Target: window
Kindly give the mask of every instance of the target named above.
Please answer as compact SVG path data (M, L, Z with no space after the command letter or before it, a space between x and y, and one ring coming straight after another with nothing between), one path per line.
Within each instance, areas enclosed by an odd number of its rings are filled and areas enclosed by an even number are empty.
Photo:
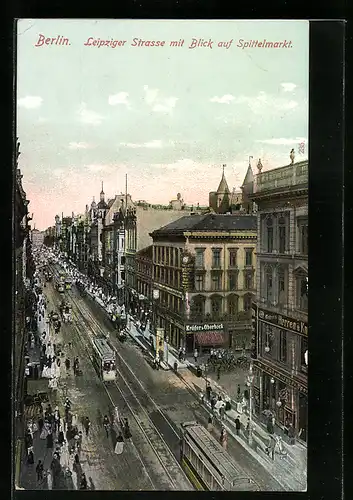
M272 302L273 300L273 280L272 267L268 266L265 270L265 297L267 301Z
M266 222L267 230L267 251L268 253L272 253L273 251L273 222L272 218L268 218Z
M308 278L305 276L299 276L296 280L296 284L297 298L296 296L297 303L297 307L302 311L307 312L308 308Z
M231 316L236 316L238 312L238 296L232 295L231 294L228 298L228 314Z
M249 311L251 309L252 301L252 296L251 294L248 294L244 295L244 311Z
M213 249L212 252L213 252L212 267L215 268L220 268L221 264L221 250L219 249Z
M212 290L216 291L221 289L221 274L219 273L212 273L212 281L211 286Z
M244 288L247 290L251 290L253 287L253 273L250 271L245 271L244 276Z
M192 301L191 309L194 314L198 316L202 316L204 313L204 307L205 301L203 297L195 297Z
M287 341L286 332L282 330L280 330L280 361L283 362L287 362Z
M222 309L222 298L220 297L213 297L211 300L211 304L212 316L215 318L219 317L221 315Z
M279 218L279 253L284 253L287 249L286 240L287 236L286 227L286 222L284 217Z
M204 268L204 249L195 249L195 267L198 268Z
M237 249L229 249L229 267L236 267L237 265Z
M229 272L228 275L228 288L231 292L232 291L237 289L237 281L238 273L236 272Z
M125 256L121 256L121 265L125 265Z
M253 250L252 248L250 249L245 249L245 266L252 266L253 258Z
M195 289L198 291L202 291L204 288L204 275L202 274L197 274L195 278Z
M299 223L299 253L304 255L308 255L308 223L309 222L305 221Z
M287 303L286 279L286 275L285 271L283 267L280 267L278 273L278 303L281 305L286 305Z

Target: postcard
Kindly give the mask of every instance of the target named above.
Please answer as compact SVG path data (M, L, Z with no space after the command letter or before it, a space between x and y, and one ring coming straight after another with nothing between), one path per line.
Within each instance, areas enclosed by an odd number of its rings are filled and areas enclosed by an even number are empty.
M17 24L16 112L15 247L16 259L13 398L13 488L27 490L123 490L306 491L307 478L308 380L308 122L309 22L297 20L138 20L18 19Z

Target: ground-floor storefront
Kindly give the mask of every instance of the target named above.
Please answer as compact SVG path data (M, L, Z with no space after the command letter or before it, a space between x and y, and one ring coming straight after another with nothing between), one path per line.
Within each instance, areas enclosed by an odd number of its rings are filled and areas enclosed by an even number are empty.
M278 426L286 430L291 424L295 430L297 437L306 443L307 437L307 410L308 406L307 391L307 386L292 377L288 374L287 375L273 368L264 365L261 361L256 361L254 373L255 372L253 393L255 414L261 418L265 414L269 412L274 416Z

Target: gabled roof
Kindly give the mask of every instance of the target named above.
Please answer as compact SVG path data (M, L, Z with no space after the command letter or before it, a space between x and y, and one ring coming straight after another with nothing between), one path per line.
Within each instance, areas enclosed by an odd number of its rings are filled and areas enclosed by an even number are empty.
M226 180L223 172L221 180L217 190L217 193L230 193L230 191Z

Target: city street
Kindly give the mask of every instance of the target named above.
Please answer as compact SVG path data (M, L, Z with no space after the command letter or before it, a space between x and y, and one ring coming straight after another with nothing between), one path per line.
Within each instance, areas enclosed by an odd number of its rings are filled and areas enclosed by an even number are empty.
M179 427L182 422L196 420L206 425L209 414L182 380L171 371L153 370L147 360L147 355L143 352L129 339L123 344L116 339L116 332L105 315L86 298L82 298L74 286L71 290L65 292L65 297L72 305L73 323L62 323L61 332L65 354L72 361L75 356L79 357L83 376L74 376L72 372L66 375L64 367L64 382L67 387L67 393L73 405L73 412L78 414L80 419L87 415L92 423L87 443L83 445L81 462L87 476L92 476L96 489L139 489L143 490L160 489L193 489L178 463L179 453ZM99 379L92 365L87 348L90 335L108 335L111 342L116 348L118 375L115 383L111 382L104 385ZM261 490L274 491L282 490L281 486L266 471L236 440L228 436L228 450L242 470L249 474ZM115 436L113 435L107 440L102 423L103 416L111 414L113 406L118 406L120 414L129 419L132 436L131 443L126 443L123 454L118 456L114 454ZM53 309L58 310L62 297L48 282L45 290L48 300L48 311ZM220 428L215 428L214 435L218 440L220 433Z

